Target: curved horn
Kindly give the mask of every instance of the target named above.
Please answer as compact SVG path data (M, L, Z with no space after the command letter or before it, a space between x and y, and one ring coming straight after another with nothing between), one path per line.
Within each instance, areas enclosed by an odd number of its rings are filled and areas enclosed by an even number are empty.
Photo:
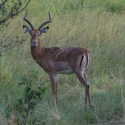
M38 29L40 30L42 27L48 23L52 22L52 19L49 11L49 20L44 22L42 25L41 23L41 25Z
M24 20L30 25L32 30L35 28L33 26L28 19L26 19L26 18L28 11L29 10L27 10L25 15L23 19Z

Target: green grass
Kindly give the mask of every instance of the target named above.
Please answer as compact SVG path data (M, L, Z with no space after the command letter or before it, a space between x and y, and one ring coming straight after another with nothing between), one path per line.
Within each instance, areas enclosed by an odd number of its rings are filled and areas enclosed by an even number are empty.
M47 87L47 89L40 104L38 104L34 110L32 115L29 116L27 124L32 125L32 118L38 118L38 125L106 125L123 125L125 122L125 102L124 98L125 92L124 78L125 70L125 61L124 57L125 53L124 48L125 44L124 40L125 40L125 4L124 0L92 0L94 1L86 0L66 0L62 1L56 0L51 1L47 0L39 0L37 2L32 0L28 7L28 17L37 29L40 24L48 19L48 11L51 11L53 22L49 24L50 29L47 33L41 36L41 42L46 47L58 46L63 47L78 46L86 48L90 50L92 55L92 58L89 69L89 79L90 89L93 107L92 111L88 106L85 111L84 102L84 89L78 80L75 75L60 75L59 83L58 96L59 106L57 110L53 105L51 94L51 87L48 75L38 66L32 58L30 52L30 35L24 33L22 26L26 23L23 21L24 11L18 16L10 20L8 27L2 26L0 27L3 29L0 35L1 44L0 48L0 52L4 51L0 57L0 125L7 125L9 121L14 119L15 121L12 125L16 125L16 117L19 114L14 114L17 101L23 94L24 88L17 85L21 82L21 78L25 76L27 80L32 81L33 89L40 85ZM11 47L19 43L21 39L25 39L24 43L12 48ZM37 74L37 80L33 79Z

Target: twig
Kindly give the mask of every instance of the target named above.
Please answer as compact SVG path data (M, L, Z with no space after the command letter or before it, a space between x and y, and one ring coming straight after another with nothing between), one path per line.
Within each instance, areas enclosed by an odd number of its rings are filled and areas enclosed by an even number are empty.
M30 109L30 105L29 105L27 110L26 115L24 122L24 124L22 125L26 125L28 116Z

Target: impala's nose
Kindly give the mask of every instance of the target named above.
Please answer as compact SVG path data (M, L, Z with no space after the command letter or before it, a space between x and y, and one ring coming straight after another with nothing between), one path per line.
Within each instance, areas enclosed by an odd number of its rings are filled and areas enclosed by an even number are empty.
M37 46L37 42L33 41L32 42L31 46L34 46L32 47Z

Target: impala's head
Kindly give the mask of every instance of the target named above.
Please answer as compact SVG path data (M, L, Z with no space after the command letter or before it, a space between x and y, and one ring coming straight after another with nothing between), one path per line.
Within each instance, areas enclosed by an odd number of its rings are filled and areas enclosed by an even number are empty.
M27 26L23 25L23 27L24 31L29 33L31 36L31 46L35 47L36 46L37 46L39 41L39 37L42 33L46 33L49 28L48 26L43 28L42 27L48 23L52 22L52 20L49 12L49 20L44 22L45 23L42 23L38 29L34 29L33 25L32 25L28 19L26 19L27 14L27 10L26 13L23 19L29 24L30 28Z

